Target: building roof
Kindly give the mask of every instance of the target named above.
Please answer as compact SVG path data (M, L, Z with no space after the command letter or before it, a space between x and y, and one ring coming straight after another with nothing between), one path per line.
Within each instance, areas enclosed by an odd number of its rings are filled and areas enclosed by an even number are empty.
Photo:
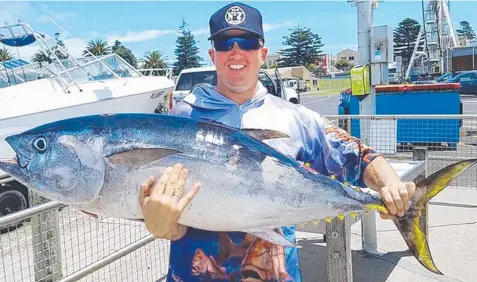
M337 53L339 54L345 52L349 51L348 52L358 53L358 51L351 49L348 48L343 50Z

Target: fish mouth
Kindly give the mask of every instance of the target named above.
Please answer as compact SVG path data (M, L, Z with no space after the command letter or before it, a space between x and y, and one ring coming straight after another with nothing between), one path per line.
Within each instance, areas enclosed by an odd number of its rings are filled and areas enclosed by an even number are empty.
M17 153L17 156L20 156L20 158L18 157L10 158L6 158L0 159L0 163L3 163L8 166L14 165L19 167L20 168L24 169L25 168L28 166L31 160L24 157ZM1 169L1 164L0 167Z
M246 279L256 279L261 280L265 279L264 270L256 266L252 265L247 265L243 267L241 273L243 278Z
M4 159L0 159L0 170L2 170L8 174L9 174L14 177L17 176L17 177L23 175L21 166L19 164L16 158L2 158Z

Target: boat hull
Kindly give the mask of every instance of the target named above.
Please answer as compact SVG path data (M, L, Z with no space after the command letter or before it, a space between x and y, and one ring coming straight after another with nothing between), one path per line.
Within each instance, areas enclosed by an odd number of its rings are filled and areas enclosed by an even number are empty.
M70 93L66 93L54 80L44 79L0 89L0 158L14 157L15 153L5 141L7 136L25 131L34 127L57 120L87 115L113 113L153 113L163 97L173 90L174 82L164 77L132 77L121 79L88 82L69 87ZM5 175L0 169L0 176Z

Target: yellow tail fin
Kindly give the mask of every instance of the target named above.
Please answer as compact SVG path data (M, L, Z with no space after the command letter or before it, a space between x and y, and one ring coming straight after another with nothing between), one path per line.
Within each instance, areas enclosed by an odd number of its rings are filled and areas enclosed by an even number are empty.
M409 248L418 261L426 268L431 271L438 274L442 274L435 265L430 252L427 239L424 232L424 219L427 211L426 206L427 202L434 197L446 187L465 170L476 163L477 159L471 159L469 160L461 161L448 166L438 171L416 184L416 191L410 203L410 207L407 213L402 217L394 217L393 220Z

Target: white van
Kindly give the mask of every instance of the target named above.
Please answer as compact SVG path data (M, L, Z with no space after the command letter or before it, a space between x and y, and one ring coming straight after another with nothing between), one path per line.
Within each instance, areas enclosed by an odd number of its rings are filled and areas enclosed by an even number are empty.
M207 83L215 86L217 82L217 78L215 66L210 67L204 67L185 69L178 76L175 87L169 100L169 110L179 101L189 94L195 84L203 83ZM260 70L259 79L263 85L267 88L269 93L295 104L300 104L300 95L292 88L288 87L284 87L281 79L277 70L275 72L275 79L272 79L268 73L263 70Z

